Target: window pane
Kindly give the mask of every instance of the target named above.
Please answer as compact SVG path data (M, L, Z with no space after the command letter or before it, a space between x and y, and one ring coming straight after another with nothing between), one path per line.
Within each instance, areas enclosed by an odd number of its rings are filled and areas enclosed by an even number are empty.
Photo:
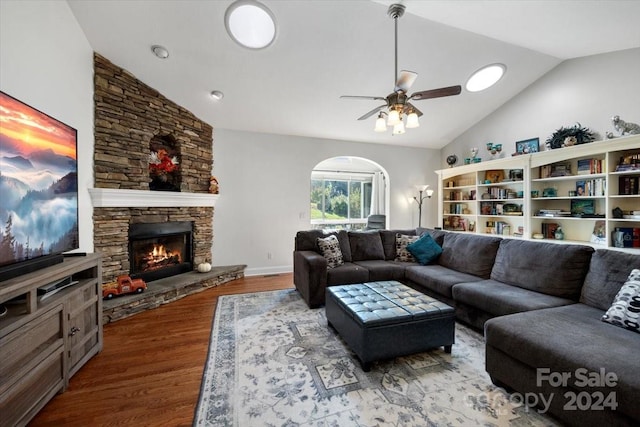
M325 194L325 190L323 180L311 180L310 203L311 201L310 212L310 219L323 219L323 199Z
M347 181L342 181L333 180L329 181L325 181L326 190L328 193L325 209L326 214L325 219L344 219L348 218L348 185Z
M362 182L358 181L351 181L350 184L350 194L349 198L350 212L350 218L363 218L367 216L363 214L362 204Z

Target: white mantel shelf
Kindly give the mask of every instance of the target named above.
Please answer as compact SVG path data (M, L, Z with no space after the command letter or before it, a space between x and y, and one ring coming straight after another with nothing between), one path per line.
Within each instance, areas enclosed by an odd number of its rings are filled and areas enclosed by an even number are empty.
M122 207L214 207L216 202L219 198L219 194L197 193L158 191L135 190L127 189L95 188L88 188L92 201L93 207L99 208Z

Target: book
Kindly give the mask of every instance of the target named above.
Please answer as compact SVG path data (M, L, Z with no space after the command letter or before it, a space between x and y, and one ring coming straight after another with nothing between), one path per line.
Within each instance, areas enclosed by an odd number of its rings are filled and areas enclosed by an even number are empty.
M633 228L632 245L632 247L636 248L640 248L640 228Z
M576 192L577 196L582 196L586 195L586 182L583 180L580 180L576 181Z

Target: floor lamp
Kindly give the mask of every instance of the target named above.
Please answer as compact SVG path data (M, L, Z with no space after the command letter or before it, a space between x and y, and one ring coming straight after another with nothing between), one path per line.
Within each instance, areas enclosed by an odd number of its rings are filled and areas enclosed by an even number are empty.
M418 222L418 228L422 227L421 226L422 208L423 201L428 198L431 198L435 190L429 189L429 185L415 185L419 193L418 197L414 196L413 198L418 204L419 215Z

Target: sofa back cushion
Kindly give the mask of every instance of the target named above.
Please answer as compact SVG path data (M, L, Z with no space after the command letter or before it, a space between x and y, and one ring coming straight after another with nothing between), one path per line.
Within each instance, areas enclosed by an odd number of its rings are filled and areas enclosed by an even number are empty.
M627 253L613 250L600 249L593 254L580 296L580 302L603 310L608 310L618 292L627 279L632 270L640 268L640 255Z
M305 231L300 231L296 233L294 249L297 251L314 251L322 255L322 252L319 247L317 242L317 238L324 238L330 235L336 235L340 244L343 260L345 262L351 262L352 258L351 253L348 235L347 231L343 230L327 233L326 233L321 230L309 230Z
M351 250L351 257L352 261L377 260L385 260L385 254L380 233L377 231L364 231L360 232L356 231L348 232L349 241Z
M500 245L490 279L549 295L577 300L588 269L594 248L582 245L559 244L511 239L504 239Z
M438 260L438 264L457 271L477 276L487 280L490 276L498 248L502 239L498 237L473 235L469 234L455 233L445 233L442 245L442 252Z
M394 260L396 257L396 234L415 236L417 231L414 229L410 229L406 230L379 230L384 252L384 260Z
M429 233L433 238L436 242L436 243L442 247L444 239L444 237L447 233L446 231L439 229L432 229L420 227L416 229L416 235L421 236L425 233Z

